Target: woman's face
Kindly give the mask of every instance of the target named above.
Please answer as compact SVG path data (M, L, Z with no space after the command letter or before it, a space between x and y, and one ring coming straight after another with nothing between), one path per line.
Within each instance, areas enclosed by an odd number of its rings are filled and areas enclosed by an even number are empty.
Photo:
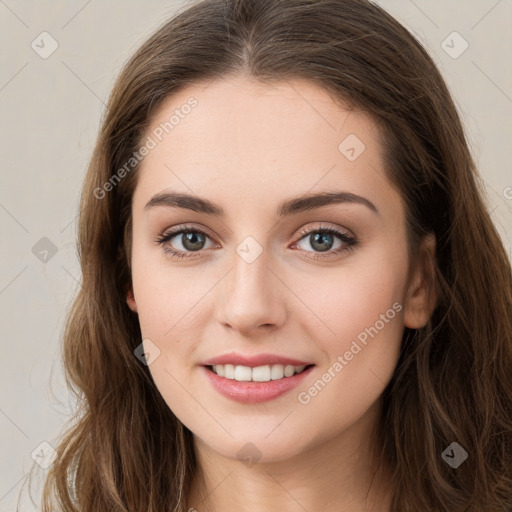
M377 126L365 113L341 109L324 90L307 81L297 80L270 86L241 77L192 86L166 99L154 118L145 138L147 149L132 202L133 224L132 274L134 299L127 302L138 315L151 374L167 405L206 447L229 458L251 455L262 460L284 460L347 433L353 438L374 423L379 399L397 364L404 325L415 328L427 322L418 280L407 281L408 262L404 210L400 196L385 176ZM217 376L206 365L214 357L234 366L220 365ZM293 377L285 376L303 367L303 372ZM170 194L191 196L176 201Z

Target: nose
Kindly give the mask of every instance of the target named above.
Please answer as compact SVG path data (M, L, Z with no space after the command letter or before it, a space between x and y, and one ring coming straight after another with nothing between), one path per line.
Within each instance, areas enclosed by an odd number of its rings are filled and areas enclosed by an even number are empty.
M226 327L235 330L244 335L250 335L255 333L259 330L271 331L282 325L286 317L286 288L273 269L269 267L269 259L264 251L255 261L248 262L236 252L234 255L232 268L225 277L219 289L217 312L218 321Z

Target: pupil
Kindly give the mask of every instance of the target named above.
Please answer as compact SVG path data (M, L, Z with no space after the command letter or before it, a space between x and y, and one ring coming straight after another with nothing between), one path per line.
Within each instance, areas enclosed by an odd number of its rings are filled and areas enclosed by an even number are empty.
M313 247L322 252L330 249L332 245L332 235L328 233L317 233L312 235L312 239L311 243L312 247ZM326 241L327 238L327 243Z
M201 241L202 235L192 232L183 234L182 242L184 247L192 251L201 249L203 244L204 244L204 240Z

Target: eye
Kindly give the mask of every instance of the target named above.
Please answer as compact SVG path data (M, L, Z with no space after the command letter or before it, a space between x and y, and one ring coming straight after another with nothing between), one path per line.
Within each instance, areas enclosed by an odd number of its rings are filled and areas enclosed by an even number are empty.
M315 228L308 228L304 229L300 232L301 238L293 245L299 247L305 252L315 254L306 257L315 260L337 255L354 249L359 243L355 238L337 228L326 226L320 226ZM199 253L207 248L206 244L211 238L208 234L203 231L192 226L178 226L164 233L156 238L155 242L162 246L164 251L174 257L181 258L194 258L193 252ZM315 250L311 251L300 247L300 243L306 241ZM339 242L337 249L332 248L337 238ZM325 257L322 253L326 253Z
M164 251L175 257L182 258L186 258L195 257L186 253L193 252L199 252L206 248L205 243L210 237L203 231L190 226L178 226L172 230L164 233L155 239L158 244L162 245ZM172 239L177 239L174 243L178 245L178 248L173 248Z
M293 245L297 246L304 241L313 247L314 251L304 250L309 253L313 252L313 256L306 256L312 259L317 259L326 258L320 253L327 253L328 257L338 255L351 250L355 249L359 242L353 237L337 228L325 226L321 226L314 228L306 228L300 232L301 239ZM336 237L340 242L336 249L333 249Z

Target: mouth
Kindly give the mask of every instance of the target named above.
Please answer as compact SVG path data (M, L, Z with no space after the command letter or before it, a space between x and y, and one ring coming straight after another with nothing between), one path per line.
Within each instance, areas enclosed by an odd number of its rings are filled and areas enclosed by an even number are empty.
M224 397L243 404L255 404L275 399L285 394L298 386L314 370L314 364L296 366L292 365L264 365L256 367L249 367L240 365L227 364L223 365L203 365L204 374L213 388Z
M313 364L296 366L292 365L275 364L252 367L242 365L224 364L219 364L215 365L205 365L206 368L220 377L227 379L234 380L238 382L266 382L287 379L305 371L315 365Z

